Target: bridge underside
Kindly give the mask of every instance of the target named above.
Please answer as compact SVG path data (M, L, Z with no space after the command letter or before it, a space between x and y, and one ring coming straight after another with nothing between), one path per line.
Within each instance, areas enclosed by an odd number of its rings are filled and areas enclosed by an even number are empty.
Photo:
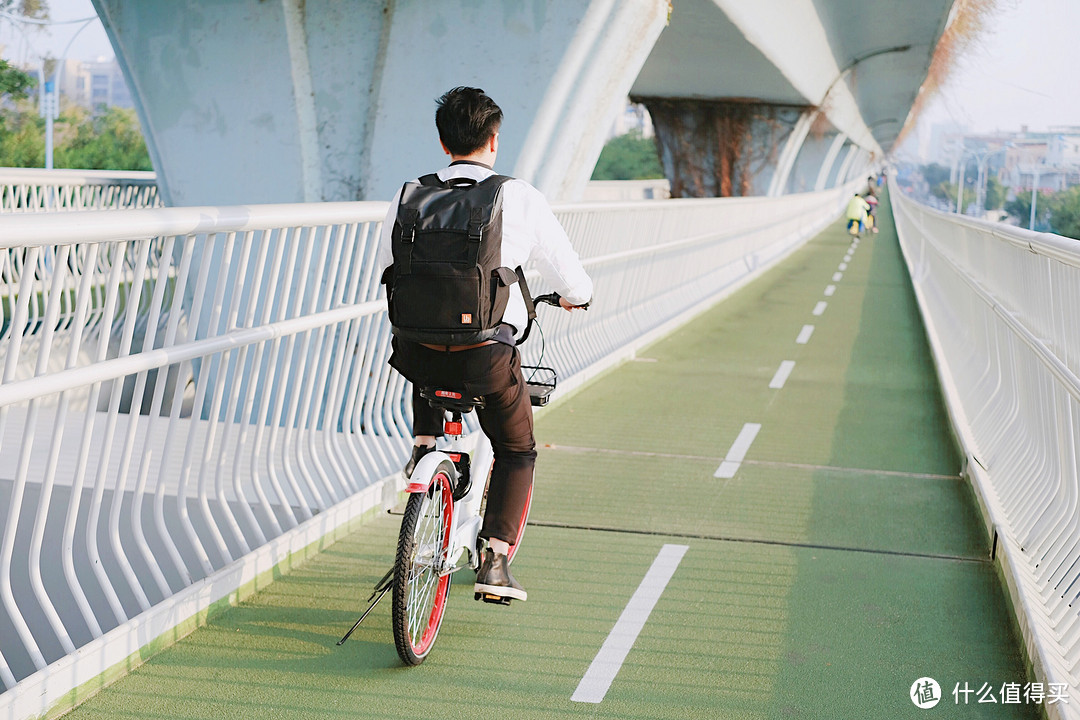
M589 178L612 121L628 94L642 100L655 114L666 171L680 195L770 194L831 186L881 160L905 122L953 0L771 0L751 4L737 0L592 0L580 3L450 0L443 2L364 0L345 4L328 0L180 0L168 3L94 0L133 91L166 204L189 205L389 198L403 178L425 173L444 161L433 127L434 98L455 85L476 85L488 91L505 109L499 169L532 181L553 200L576 200Z

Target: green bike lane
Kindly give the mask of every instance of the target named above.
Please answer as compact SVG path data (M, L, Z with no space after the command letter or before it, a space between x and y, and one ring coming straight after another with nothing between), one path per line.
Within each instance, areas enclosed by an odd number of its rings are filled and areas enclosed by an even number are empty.
M235 608L230 609L70 713L75 718L359 717L382 718L505 716L528 718L768 718L1039 717L1035 704L1002 703L1001 688L1029 680L970 489L963 482L917 310L884 200L880 234L866 236L855 248L839 221L753 284L538 417L539 462L531 522L514 568L530 599L504 608L473 602L469 572L456 578L438 643L423 666L404 668L395 653L387 598L341 648L334 644L360 613L368 593L392 562L399 517L384 514ZM686 547L609 687L589 703L571 697L664 546ZM935 709L919 710L908 697L912 683L926 675L940 682L942 699ZM997 703L979 703L978 691L956 704L952 690L965 685L973 691L993 689Z

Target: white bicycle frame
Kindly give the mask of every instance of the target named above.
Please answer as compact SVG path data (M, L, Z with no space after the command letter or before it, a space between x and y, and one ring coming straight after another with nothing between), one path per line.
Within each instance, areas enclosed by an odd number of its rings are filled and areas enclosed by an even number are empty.
M471 487L464 497L454 502L451 514L451 536L447 562L440 574L449 574L466 567L461 562L463 552L468 552L468 566L475 570L479 568L480 558L477 546L478 535L482 524L480 509L493 457L492 446L482 431L476 431L468 435L454 437L449 447L429 453L418 462L412 474L414 481L407 484L405 491L410 494L428 492L438 468L444 461L454 468L451 478L452 487L457 487L459 476L450 454L455 453L468 454L470 458L470 469Z

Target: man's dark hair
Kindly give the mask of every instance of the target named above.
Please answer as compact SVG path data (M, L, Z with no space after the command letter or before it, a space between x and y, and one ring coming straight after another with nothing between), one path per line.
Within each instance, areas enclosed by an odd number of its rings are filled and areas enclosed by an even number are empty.
M467 156L482 148L499 129L503 115L498 105L479 88L457 87L443 94L437 101L436 124L441 141L454 156Z

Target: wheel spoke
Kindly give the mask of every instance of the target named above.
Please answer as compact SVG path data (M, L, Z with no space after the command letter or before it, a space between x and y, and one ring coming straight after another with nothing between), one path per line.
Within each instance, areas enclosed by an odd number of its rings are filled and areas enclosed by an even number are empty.
M394 599L394 632L399 654L406 663L414 665L420 663L430 650L442 619L450 580L448 575L449 521L451 517L450 480L445 471L439 471L433 479L431 494L417 494L410 497L402 523L402 534L399 540Z

